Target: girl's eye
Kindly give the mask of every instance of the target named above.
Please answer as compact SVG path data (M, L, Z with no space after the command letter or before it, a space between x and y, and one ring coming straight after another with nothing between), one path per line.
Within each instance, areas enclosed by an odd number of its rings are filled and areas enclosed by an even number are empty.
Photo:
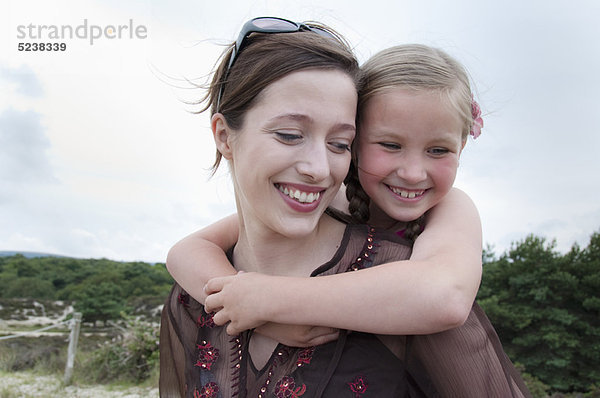
M349 144L342 142L331 142L328 144L332 147L334 152L339 153L350 152L351 149Z
M446 148L438 147L434 148L432 148L428 151L433 155L437 155L435 156L443 155L449 152L450 151Z
M390 150L400 150L401 148L402 147L398 144L389 142L379 142L378 144L384 148Z
M302 136L298 134L275 132L274 134L278 140L288 144L293 144L298 142L302 140Z

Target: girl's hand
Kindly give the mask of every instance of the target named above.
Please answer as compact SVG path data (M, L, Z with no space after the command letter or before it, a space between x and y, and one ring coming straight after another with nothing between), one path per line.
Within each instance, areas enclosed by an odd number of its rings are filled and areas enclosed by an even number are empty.
M267 315L268 305L274 298L269 296L269 283L273 283L274 277L256 273L239 273L232 276L212 278L203 289L208 296L205 301L205 311L214 312L213 321L218 325L224 325L229 322L226 332L230 335L236 335L245 330L255 328L265 323L268 319Z
M257 328L256 332L291 347L309 347L324 344L336 340L339 336L339 329L316 326L290 325L274 323L269 322Z
M323 344L337 339L340 331L329 327L294 325L271 323L270 312L276 304L285 306L285 302L277 299L276 286L284 284L279 277L250 272L241 272L232 276L212 278L204 287L204 291L207 295L205 302L205 311L214 313L213 320L216 325L224 325L228 323L226 331L230 335L236 335L248 329L256 328L258 333L289 346L300 347L308 347Z

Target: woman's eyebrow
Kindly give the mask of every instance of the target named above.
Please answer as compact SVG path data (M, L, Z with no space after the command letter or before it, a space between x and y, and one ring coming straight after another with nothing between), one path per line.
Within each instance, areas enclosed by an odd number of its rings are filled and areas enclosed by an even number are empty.
M289 120L307 123L313 123L314 119L308 115L300 113L295 113L287 113L275 116L267 121L270 122L276 122L282 120ZM333 130L339 131L340 130L345 130L356 131L356 127L355 124L340 122L342 123L337 123L333 126Z
M312 123L313 119L309 116L305 114L299 113L284 113L286 114L282 114L272 117L274 118L269 119L269 122L271 122L283 120L288 120L304 122Z

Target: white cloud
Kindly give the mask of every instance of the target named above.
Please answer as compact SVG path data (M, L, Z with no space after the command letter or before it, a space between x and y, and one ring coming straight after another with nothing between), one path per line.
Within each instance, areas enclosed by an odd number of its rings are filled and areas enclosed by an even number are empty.
M38 97L42 95L43 89L40 82L36 76L27 65L22 65L18 68L12 68L4 67L0 68L0 79L4 80L4 83L13 83L15 87L6 87L4 88L10 91L14 91L19 94L29 97Z
M17 184L54 181L46 151L50 143L40 123L40 115L34 111L28 111L22 112L9 108L0 113L0 176L1 184Z

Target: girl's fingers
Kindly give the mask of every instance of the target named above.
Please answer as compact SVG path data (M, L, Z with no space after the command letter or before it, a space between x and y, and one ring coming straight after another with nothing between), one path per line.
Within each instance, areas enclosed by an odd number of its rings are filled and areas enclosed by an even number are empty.
M220 326L224 325L229 321L228 317L223 313L225 312L218 310L213 316L213 321L216 325Z
M209 280L205 285L203 289L205 294L208 295L216 293L221 291L227 283L230 283L237 274L235 275L226 276L220 277L216 277ZM244 271L239 271L238 274L244 273Z
M242 331L243 330L239 330L233 326L234 325L230 322L226 329L227 334L231 336L235 336L241 333Z
M218 278L213 278L208 281L205 285L203 289L205 294L209 296L222 290L224 283L224 278L216 277Z
M222 308L222 304L219 293L214 293L209 295L208 295L205 300L205 305L204 305L206 313L214 312L219 310Z

